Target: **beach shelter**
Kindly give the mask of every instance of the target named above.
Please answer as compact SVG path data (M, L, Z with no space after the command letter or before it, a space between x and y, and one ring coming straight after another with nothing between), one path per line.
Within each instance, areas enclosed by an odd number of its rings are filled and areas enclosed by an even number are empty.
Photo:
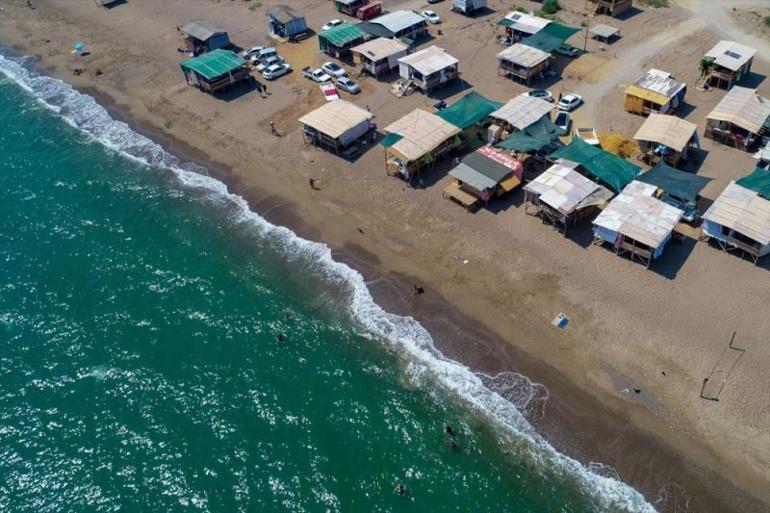
M398 67L398 59L406 55L408 49L407 45L397 40L388 38L378 37L352 48L354 62L364 70L376 77L383 73L386 73Z
M520 95L511 99L498 109L490 113L490 118L507 132L512 132L525 129L531 125L544 117L548 117L550 113L554 108L553 104L544 100L526 95Z
M338 58L350 52L352 48L364 42L368 35L356 25L348 23L344 23L337 26L319 33L318 36L319 47L321 51Z
M667 242L671 239L673 230L683 215L682 211L654 197L657 190L656 186L634 180L625 187L622 192L611 201L593 221L594 241L598 245L609 243L617 254L629 254L632 259L638 259L649 268L653 260L661 255Z
M364 138L372 129L370 121L373 116L371 112L345 100L337 100L327 103L298 119L301 126L303 137L306 143L311 143L325 148L336 153L340 152Z
M639 142L640 150L639 159L652 165L660 161L664 161L674 166L678 165L681 160L686 160L691 146L698 145L697 126L690 122L674 116L661 114L650 114L633 137Z
M736 184L748 189L756 192L765 199L770 200L770 171L765 169L757 168L754 172L736 181Z
M436 87L442 86L459 76L458 65L460 61L441 48L434 45L424 49L402 57L398 59L400 77L406 81L410 81L426 94Z
M226 30L212 21L204 20L196 20L188 23L180 29L186 36L187 44L194 53L206 52L226 47L231 44Z
M763 198L757 191L749 189L740 185L735 182L731 182L703 215L703 221L702 229L705 235L716 241L723 251L727 252L737 250L749 255L756 264L762 256L770 254L770 200Z
M610 43L613 39L619 37L620 33L620 29L609 25L601 24L591 26L589 32L593 34L594 38L598 40L606 43Z
M707 116L705 135L720 143L730 144L736 147L746 150L762 135L770 131L770 100L761 96L753 89L736 86L729 90L718 104Z
M556 163L524 186L525 198L525 212L529 212L530 208L535 208L536 213L543 221L551 224L566 236L569 226L574 226L579 220L589 216L612 197L612 192L587 178L563 163Z
M537 121L514 133L505 139L497 143L495 146L519 153L528 153L542 151L550 145L555 144L560 145L559 140L559 130L553 123L548 116L543 116Z
M555 22L551 22L535 34L526 38L521 41L522 44L541 50L550 54L564 44L565 40L581 30L580 29L560 24Z
M523 165L519 161L507 154L488 145L480 148L463 158L449 173L453 180L443 191L443 196L454 200L469 209L481 201L485 203L495 196L500 196L509 192L521 184L523 172Z
M183 61L180 65L188 84L192 84L209 93L213 93L250 77L245 61L233 52L228 50L217 49L194 58Z
M686 84L675 79L667 72L655 69L650 69L626 88L624 92L625 96L624 107L627 112L645 115L655 112L663 114L672 111L680 106L684 101L686 93Z
M683 211L685 221L692 222L698 219L697 202L700 192L712 179L676 169L661 161L651 169L637 176L636 180L656 186L662 193L658 197L663 201Z
M463 130L483 122L488 116L492 112L500 108L502 103L490 100L474 91L472 91L461 98L449 106L436 113L439 117Z
M523 44L517 43L506 48L497 54L498 64L498 75L509 77L514 80L519 80L528 84L534 79L542 78L550 66L551 54L542 50Z
M711 86L729 89L739 80L750 72L753 60L758 50L733 41L721 40L704 55L704 60L710 63L706 76L705 82Z
M553 21L526 13L517 11L510 11L498 24L504 28L506 35L514 41L518 41L523 38L536 34Z
M608 185L611 190L619 192L632 181L638 175L641 168L625 160L618 156L591 145L576 137L566 146L556 151L549 156L549 160L561 159L577 163L582 169L593 177Z

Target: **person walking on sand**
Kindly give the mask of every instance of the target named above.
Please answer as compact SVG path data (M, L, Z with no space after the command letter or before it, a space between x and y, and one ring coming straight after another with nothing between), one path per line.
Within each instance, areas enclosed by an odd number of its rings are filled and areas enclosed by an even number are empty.
M271 133L273 136L277 136L279 135L277 130L275 126L275 122L272 120L269 122Z
M309 177L308 180L309 186L314 190L318 190L318 187L317 187L315 178L311 177Z

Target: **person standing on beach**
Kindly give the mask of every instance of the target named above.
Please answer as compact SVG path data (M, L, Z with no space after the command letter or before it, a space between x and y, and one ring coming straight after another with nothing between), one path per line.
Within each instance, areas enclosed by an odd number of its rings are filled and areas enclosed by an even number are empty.
M272 120L269 122L271 133L273 136L277 136L279 135L277 130L275 126L275 122Z

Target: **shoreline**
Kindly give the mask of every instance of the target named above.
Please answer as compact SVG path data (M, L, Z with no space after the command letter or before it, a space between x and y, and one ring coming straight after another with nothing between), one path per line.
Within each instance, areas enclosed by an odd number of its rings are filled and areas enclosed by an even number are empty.
M243 196L255 212L270 210L264 217L272 223L287 226L300 236L312 240L329 241L336 259L346 263L363 274L367 280L376 279L387 285L370 286L373 296L383 308L394 313L412 315L431 332L439 348L449 356L477 371L495 372L505 370L519 372L546 385L551 395L544 418L536 427L558 450L584 461L592 457L616 467L625 481L644 493L648 501L655 500L654 494L673 475L689 492L697 490L703 511L728 511L722 501L725 494L733 497L735 511L752 511L750 501L741 499L741 492L728 493L728 481L705 469L693 470L692 465L670 442L661 440L664 434L672 435L664 421L641 406L631 405L600 390L586 391L544 361L532 356L502 335L455 297L445 298L429 280L413 278L410 274L395 274L385 262L389 256L387 251L378 251L378 241L348 233L331 232L304 220L312 217L312 209L302 207L296 199L284 194L286 186L271 190L272 183L259 187L249 184L225 163L212 159L210 154L185 142L149 117L143 118L127 105L123 105L95 83L91 87L72 86L92 96L116 118L128 123L131 128L149 137L181 159L204 164L212 176L225 183L232 192ZM412 300L411 286L419 282L428 292L419 300ZM692 451L699 442L686 440L680 435L677 441ZM36 57L36 65L47 71L44 57ZM572 432L568 427L577 423L583 433ZM53 71L51 75L71 83L68 79ZM644 459L644 466L633 463L635 459ZM476 341L476 347L468 348L467 341Z

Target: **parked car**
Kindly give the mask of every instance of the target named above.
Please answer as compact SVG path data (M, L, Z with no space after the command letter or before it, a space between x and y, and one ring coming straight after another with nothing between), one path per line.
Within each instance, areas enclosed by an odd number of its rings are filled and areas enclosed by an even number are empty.
M280 63L271 65L263 70L262 73L263 77L267 80L273 80L287 74L291 71L291 66L286 63L282 62Z
M554 121L555 126L559 129L559 135L561 136L568 135L571 121L569 113L563 111L559 111Z
M347 74L346 70L337 64L331 61L327 61L321 66L321 70L332 77L337 78L348 75Z
M356 12L356 18L363 20L367 20L373 18L382 14L382 2L374 2L361 6Z
M266 59L274 56L278 56L277 50L273 47L267 47L261 49L250 57L250 60L253 65L257 65Z
M546 90L538 89L534 89L522 94L524 95L544 100L550 102L554 102L553 97L550 91Z
M570 112L582 104L583 100L581 96L573 93L571 93L562 97L562 99L558 102L557 106L559 110Z
M436 4L444 0L427 0L427 3L430 4Z
M356 94L361 91L360 86L351 79L345 76L344 76L337 79L336 84L338 88L351 94Z
M267 68L274 65L284 63L283 59L279 55L274 55L269 57L262 60L256 67L257 71L260 72L264 71Z
M241 54L244 60L250 60L252 56L259 54L265 47L263 46L255 46L243 51Z
M319 84L319 88L320 88L324 97L327 102L339 100L339 96L335 85L329 82Z
M437 24L441 23L441 20L439 15L433 11L431 10L424 10L421 14L429 23L433 24Z
M579 53L578 49L570 45L562 44L555 51L556 53L572 58L576 57Z
M302 74L307 78L319 83L330 82L333 78L327 74L321 69L311 69L308 65L302 69Z
M339 19L333 19L329 21L320 29L323 31L325 31L335 27L344 24L343 20Z

